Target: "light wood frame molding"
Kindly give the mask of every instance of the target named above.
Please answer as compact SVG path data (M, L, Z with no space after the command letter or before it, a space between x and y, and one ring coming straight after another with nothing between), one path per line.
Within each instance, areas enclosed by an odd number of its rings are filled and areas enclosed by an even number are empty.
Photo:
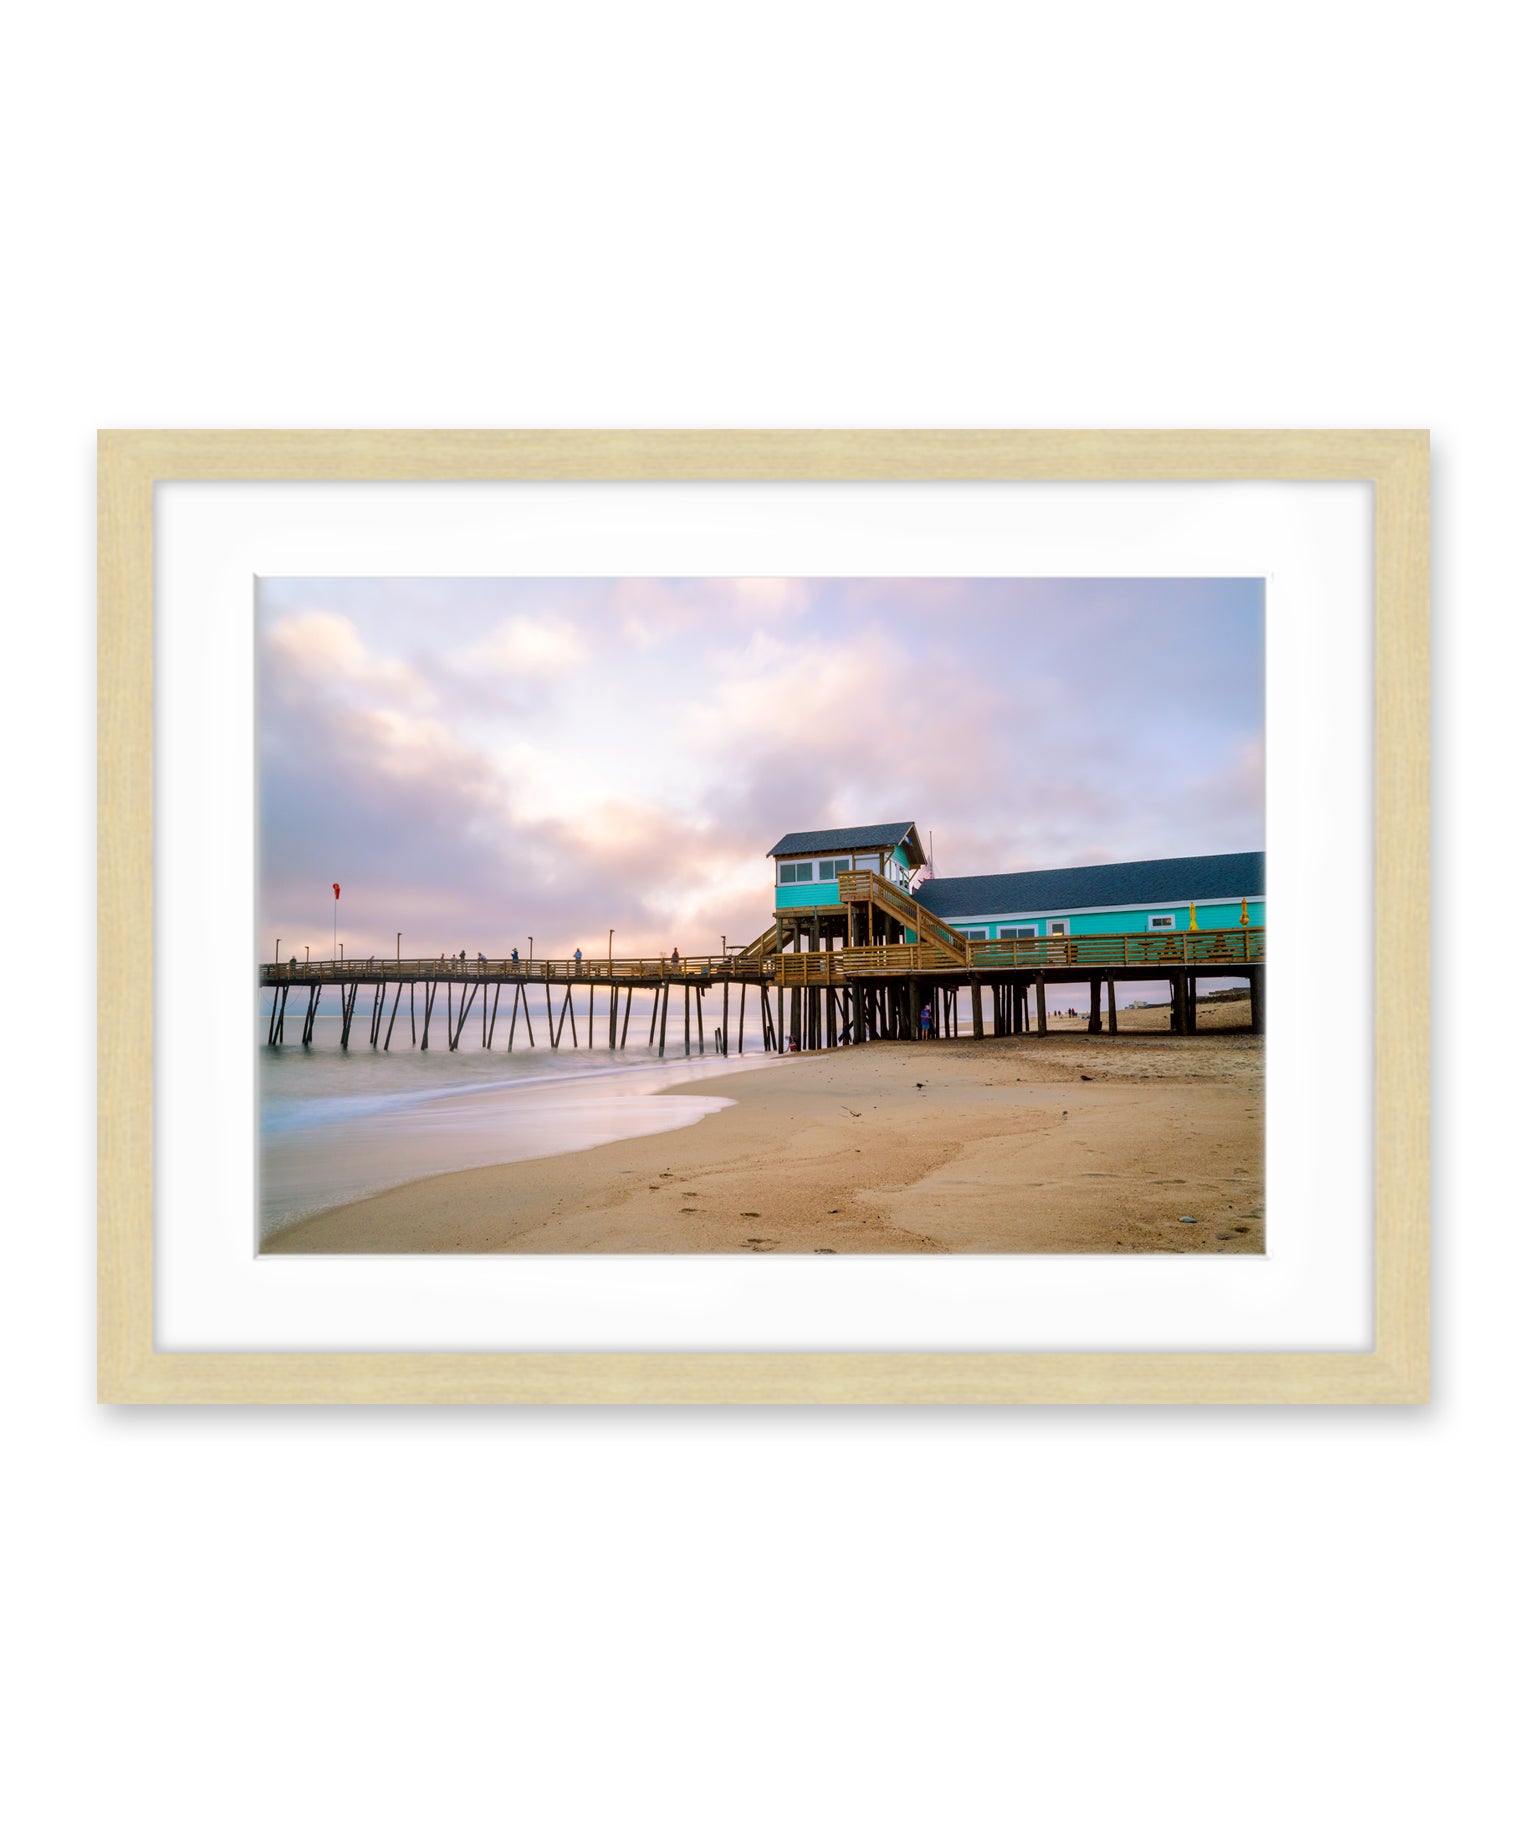
M1426 431L1066 431L934 430L103 431L99 437L99 764L98 1391L104 1403L1416 1403L1429 1394L1429 451ZM1375 1124L1374 1175L1374 1345L1367 1351L1215 1352L198 1352L157 1350L153 1325L153 1085L145 1081L143 1046L153 1041L153 673L155 489L159 483L284 481L1193 482L1239 481L1368 481L1374 489Z

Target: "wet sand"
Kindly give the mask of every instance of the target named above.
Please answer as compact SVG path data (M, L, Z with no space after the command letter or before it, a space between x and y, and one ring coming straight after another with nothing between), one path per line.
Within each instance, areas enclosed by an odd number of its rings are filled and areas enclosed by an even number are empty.
M1119 1036L1088 1036L1083 1021L1055 1020L1048 1036L860 1046L788 1057L767 1069L736 1073L729 1062L677 1089L732 1098L737 1105L684 1128L567 1154L436 1176L317 1214L270 1236L263 1252L752 1253L1070 1253L1130 1251L1263 1251L1263 1039L1223 1030L1183 1039L1166 1035L1167 1008L1123 1013ZM1246 1022L1245 1002L1201 1004L1202 1028Z

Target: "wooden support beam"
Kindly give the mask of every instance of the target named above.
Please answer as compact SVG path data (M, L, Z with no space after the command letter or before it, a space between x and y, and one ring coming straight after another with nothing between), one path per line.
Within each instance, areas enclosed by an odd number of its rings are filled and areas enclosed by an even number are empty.
M634 987L627 987L623 1021L620 1040L620 1049L625 1048L628 1043L628 1027L633 999Z
M465 1020L472 1005L475 992L474 988L467 981L463 989L456 1027L453 1032L450 1044L451 1051L457 1052Z
M556 1043L550 984L547 979L545 983L545 988L547 1007L547 1025L550 1047L554 1048Z
M498 981L495 985L495 989L489 1022L483 1034L483 1046L489 1047L494 1037L500 1000L500 991L502 983Z
M739 988L738 1052L739 1056L743 1054L743 1044L746 994L748 984L744 981Z
M1114 978L1107 977L1108 1021L1109 1034L1114 1035L1118 1033L1116 990Z
M689 987L685 978L682 995L683 1002L685 1033L685 1050L686 1058L692 1054L692 1025L690 1001L691 996Z
M652 1018L648 1039L648 1050L652 1046L655 1036L659 1004L665 989L665 982L659 986L654 995L654 1001Z
M783 1053L785 1040L784 1035L785 1021L784 1017L785 1005L785 991L782 983L777 983L778 1019L776 1038L776 1048L779 1053Z
M972 1033L975 1038L982 1038L983 1028L980 980L974 977L970 983L970 998L972 1017Z
M703 989L701 985L696 985L694 990L695 1000L696 1023L698 1029L699 1047L702 1055L705 1050L705 1042L702 1007L702 995Z
M665 1056L665 1049L667 1017L670 988L670 983L664 978L661 994L661 1009L660 1032L658 1043L658 1058Z
M415 998L415 980L409 984L408 999L409 1014L413 1048L417 1043L416 1033L415 1008L414 1002Z
M1035 976L1036 1030L1041 1035L1045 1035L1048 1029L1047 1024L1046 993L1044 977L1039 970Z
M730 1029L729 1008L730 982L723 980L723 1010L721 1030L722 1046L722 1056L729 1055L729 1033Z
M1249 977L1251 1018L1250 1029L1254 1033L1263 1034L1265 1030L1265 969L1257 964L1252 969Z
M1098 1034L1102 1031L1101 1009L1102 987L1102 975L1092 974L1090 981L1090 1010L1087 1031L1092 1034Z
M437 982L429 980L424 983L424 1012L420 1048L425 1052L428 1048L431 1015L435 1001Z
M275 986L273 994L269 1023L268 1046L273 1046L276 1038L277 1021L279 1001L279 991Z

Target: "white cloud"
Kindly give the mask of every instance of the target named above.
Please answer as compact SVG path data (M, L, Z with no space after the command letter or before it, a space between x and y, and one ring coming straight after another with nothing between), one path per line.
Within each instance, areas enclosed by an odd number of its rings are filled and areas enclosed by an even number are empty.
M564 617L519 615L505 619L486 639L450 658L456 667L474 674L501 674L515 678L550 679L563 675L584 662L588 656L588 646L574 624Z

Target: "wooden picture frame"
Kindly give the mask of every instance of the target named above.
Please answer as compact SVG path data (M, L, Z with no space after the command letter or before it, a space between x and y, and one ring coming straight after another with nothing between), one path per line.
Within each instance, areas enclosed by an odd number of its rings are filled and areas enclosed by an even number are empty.
M1429 898L1429 437L1416 431L693 431L109 431L99 437L99 1398L112 1403L1402 1403L1424 1401L1429 1389ZM197 1352L157 1350L153 1322L154 1105L142 1048L153 1040L154 491L161 482L1099 482L1358 481L1374 489L1373 784L1375 851L1373 1347L1364 1351L1096 1352Z

